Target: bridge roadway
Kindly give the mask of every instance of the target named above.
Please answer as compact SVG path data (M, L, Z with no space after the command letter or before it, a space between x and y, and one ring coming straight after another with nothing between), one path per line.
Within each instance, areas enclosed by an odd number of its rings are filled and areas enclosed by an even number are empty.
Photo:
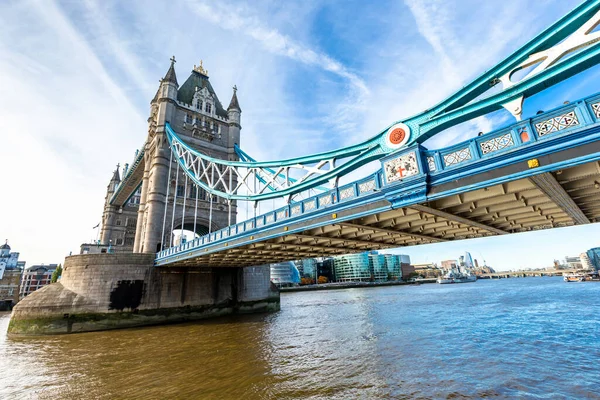
M234 267L258 265L311 257L318 257L499 235L583 224L600 221L600 93L498 130L441 150L428 150L419 145L404 148L382 159L382 170L366 178L237 224L175 247L157 253L155 265L185 266ZM399 179L399 175L384 175L390 165L400 165L399 173L404 174L404 167L410 167L412 175Z

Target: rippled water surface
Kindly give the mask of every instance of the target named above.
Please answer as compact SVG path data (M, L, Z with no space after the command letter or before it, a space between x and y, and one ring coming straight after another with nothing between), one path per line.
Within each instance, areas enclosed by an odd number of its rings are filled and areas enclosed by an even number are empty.
M14 339L0 333L0 399L18 398L103 399L121 398L158 399L173 398L204 399L366 398L370 399L435 398L600 398L600 283L564 283L558 278L529 278L486 281L457 285L438 285L404 286L282 294L281 311L274 314L230 317L188 324L62 336ZM9 315L0 313L0 332L6 332Z

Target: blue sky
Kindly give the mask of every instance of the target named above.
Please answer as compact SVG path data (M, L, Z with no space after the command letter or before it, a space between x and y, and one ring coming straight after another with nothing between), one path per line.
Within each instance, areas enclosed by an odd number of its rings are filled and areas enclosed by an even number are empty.
M96 237L92 228L100 221L106 188L115 164L129 162L146 137L149 103L168 67L170 56L176 55L178 80L181 84L201 58L222 103L228 103L235 83L242 109L242 147L255 158L263 160L295 156L345 146L370 137L394 121L412 115L436 103L503 58L578 4L572 0L417 0L365 2L320 0L279 2L273 1L96 1L10 0L0 2L0 130L2 149L0 165L3 174L2 221L0 231L27 264L60 262L69 251L77 252L80 243ZM600 243L599 227L594 225L404 249L417 263L457 257L466 250L499 269L548 266L556 258L579 253ZM600 91L597 67L525 102L525 115ZM504 114L496 114L438 135L426 144L431 148L452 144L508 122Z

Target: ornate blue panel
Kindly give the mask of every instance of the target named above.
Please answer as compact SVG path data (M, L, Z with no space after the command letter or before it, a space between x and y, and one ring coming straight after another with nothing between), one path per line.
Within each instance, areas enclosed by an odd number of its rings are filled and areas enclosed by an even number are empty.
M514 146L514 142L512 136L509 131L507 134L501 135L480 143L481 153L483 155L489 154L506 148Z
M388 184L393 182L400 181L406 178L420 174L419 163L417 159L417 151L411 151L389 159L383 162L383 169L386 183Z
M600 118L600 102L596 103L591 105L591 106L594 113L597 118Z
M339 190L339 193L340 201L346 200L354 197L355 195L353 186L348 186L350 187L346 187Z
M575 126L579 125L579 121L577 116L574 110L546 120L544 120L535 124L536 131L540 137L547 135L547 134L559 131Z
M472 159L472 155L471 152L470 147L466 147L444 155L443 158L445 166L453 166Z
M372 179L358 184L359 194L359 195L365 193L369 192L374 190L376 186L375 184L375 180L374 178Z

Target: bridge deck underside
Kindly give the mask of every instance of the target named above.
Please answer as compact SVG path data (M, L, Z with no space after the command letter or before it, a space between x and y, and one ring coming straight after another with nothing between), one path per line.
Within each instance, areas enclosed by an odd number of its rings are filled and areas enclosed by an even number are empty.
M235 247L226 247L212 253L169 262L169 266L194 266L229 267L250 266L313 257L329 256L374 250L523 232L600 221L600 162L595 161L562 170L537 175L445 197L429 202L396 209L389 209L359 218L344 220L340 218L331 220L318 227L304 230L290 229L291 233L261 240Z

